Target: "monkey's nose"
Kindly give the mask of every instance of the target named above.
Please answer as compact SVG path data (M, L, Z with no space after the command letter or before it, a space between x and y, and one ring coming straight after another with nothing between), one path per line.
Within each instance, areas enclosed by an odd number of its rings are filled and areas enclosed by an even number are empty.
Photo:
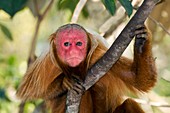
M70 51L70 55L74 55L77 56L79 52L77 51L79 50L73 49L71 50Z

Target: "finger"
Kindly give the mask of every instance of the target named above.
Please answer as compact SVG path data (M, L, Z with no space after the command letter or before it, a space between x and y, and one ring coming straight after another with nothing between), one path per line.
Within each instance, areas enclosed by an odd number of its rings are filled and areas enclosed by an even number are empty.
M63 83L64 86L70 90L72 87L73 89L73 83L69 80L66 78L64 78Z
M73 89L77 94L81 94L79 93L84 92L82 90L76 87L73 87Z
M138 34L137 33L136 38L142 38L146 40L147 34L146 33L144 34Z
M135 28L136 30L141 29L145 29L146 28L144 24L139 24L135 26Z
M85 91L84 85L83 87L81 84L75 83L74 88L73 86L73 90L77 92L79 95L81 93L82 95Z
M147 29L139 29L141 30L136 30L135 33L135 35L140 34L146 34L147 33Z

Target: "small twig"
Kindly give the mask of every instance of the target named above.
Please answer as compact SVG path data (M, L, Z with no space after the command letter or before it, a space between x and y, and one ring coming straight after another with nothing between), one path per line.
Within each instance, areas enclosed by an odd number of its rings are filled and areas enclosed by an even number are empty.
M24 113L24 111L25 101L22 101L19 106L19 113Z
M71 21L71 23L76 23L81 12L87 1L88 0L80 0L76 6L76 7L73 14Z
M140 104L153 106L154 107L170 107L170 105L165 103L158 102L154 102L149 100L148 101L146 100L135 98L131 98L134 100L138 103ZM123 99L125 100L130 97L124 96Z
M51 7L54 1L55 0L51 0L49 4L45 10L42 15L42 17L46 17L44 16L46 15L48 11Z
M147 101L139 99L134 99L135 101L141 104L145 104L156 107L170 107L170 105L168 104L161 103L159 102Z
M37 25L36 23L36 28L32 41L31 45L32 43L29 55L29 59L30 63L32 61L34 61L35 57L35 50L37 39L37 37L40 25L45 16L52 4L54 0L51 0L44 12L41 14L40 15L40 10L39 12L37 1L35 0L34 5L35 3L35 8L38 16Z
M154 23L160 27L170 36L170 32L163 26L164 25L153 18L154 17L149 16L149 19L153 21Z
M148 18L152 21L157 25L160 27L170 36L170 32L165 28L163 24L159 22L149 15ZM164 2L166 0L159 0L157 4L155 5L158 5ZM133 6L133 9L138 10L139 6L135 6L134 8Z
M38 18L36 26L35 32L32 39L32 41L31 45L32 43L31 48L29 54L28 62L28 66L35 61L36 57L35 56L35 51L37 39L38 32L40 27L40 25L45 16L50 8L54 0L51 0L44 12L41 14L40 13L38 6L37 0L34 0L34 5L36 12L38 16ZM19 113L23 113L25 111L23 110L25 105L25 101L24 101L22 102L21 103L19 109L20 107L19 112Z
M111 34L117 27L117 26L121 24L126 16L124 9L121 7L119 7L116 12L115 16L110 17L109 19L105 21L105 23L100 26L99 31L104 37L108 37L108 35L112 35Z
M34 2L34 5L36 13L38 16L40 14L39 11L37 0L32 1Z

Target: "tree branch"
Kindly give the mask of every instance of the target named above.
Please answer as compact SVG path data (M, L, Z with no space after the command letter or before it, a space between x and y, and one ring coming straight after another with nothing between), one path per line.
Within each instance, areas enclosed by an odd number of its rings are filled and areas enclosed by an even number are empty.
M81 12L87 1L88 0L79 0L78 4L77 4L72 17L71 21L72 23L76 23Z
M165 103L158 102L148 101L140 99L134 99L135 101L141 104L143 104L155 107L170 107L170 105Z
M31 47L29 54L28 61L28 68L30 64L32 64L35 60L36 59L35 52L36 45L38 32L40 27L40 25L46 14L50 8L54 0L51 0L44 12L41 14L40 13L38 6L37 0L34 0L34 5L36 12L38 16L38 18L36 26L35 32L33 36L31 44L32 44ZM19 113L23 113L24 111L25 101L21 102L21 103L19 107Z
M127 16L125 13L125 9L124 11L123 7L119 7L116 12L114 16L110 17L109 19L104 22L106 23L104 23L100 26L99 31L102 35L103 36L106 38L111 35L113 31L117 28L117 26L121 24L126 16Z
M154 23L160 27L170 36L170 32L164 27L166 26L162 26L164 25L153 18L154 17L149 16L149 19L153 21Z
M35 32L33 36L31 44L32 44L31 47L29 55L28 65L29 64L35 60L35 50L37 39L37 37L40 25L45 16L52 4L54 0L51 0L44 12L41 14L40 15L40 10L39 12L37 1L35 0L34 4L35 6L36 11L38 16L38 18L36 26Z
M131 41L132 39L130 35L135 29L136 24L137 25L144 24L144 22L152 10L153 8L159 0L144 0L143 4L141 6L136 13L129 22L121 33L109 49L99 61L98 61L88 70L87 75L83 84L83 85L85 88L87 90L99 80L103 75L107 73L107 72L112 66L119 58L127 47ZM79 94L75 95L73 90L70 90L67 95L66 107L66 113L78 113L79 109L79 106L81 99L82 94ZM107 68L104 68L105 67Z

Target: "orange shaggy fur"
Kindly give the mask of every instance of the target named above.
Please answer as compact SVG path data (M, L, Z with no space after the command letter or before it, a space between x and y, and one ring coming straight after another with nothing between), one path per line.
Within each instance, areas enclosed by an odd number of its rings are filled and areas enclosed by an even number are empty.
M143 49L144 50L141 54L137 52L134 46L134 60L131 60L125 57L121 57L105 75L93 86L83 94L80 106L80 113L145 113L139 106L136 102L130 99L125 100L124 103L122 98L126 93L129 90L137 94L139 90L142 92L146 92L152 88L155 84L156 80L156 75L157 75L154 61L151 50L152 46L151 45L151 37L148 33ZM62 69L58 65L54 54L55 46L53 40L56 37L55 32L51 37L51 49L44 55L38 58L33 65L29 68L24 77L17 92L17 96L24 100L42 98L47 102L53 113L64 113L65 111L66 93L64 93L64 89L63 84L65 76L62 73ZM93 50L90 50L87 57L88 61L87 62L88 67L92 66L107 50L107 49L103 43L97 39L92 34L88 33L91 45Z

